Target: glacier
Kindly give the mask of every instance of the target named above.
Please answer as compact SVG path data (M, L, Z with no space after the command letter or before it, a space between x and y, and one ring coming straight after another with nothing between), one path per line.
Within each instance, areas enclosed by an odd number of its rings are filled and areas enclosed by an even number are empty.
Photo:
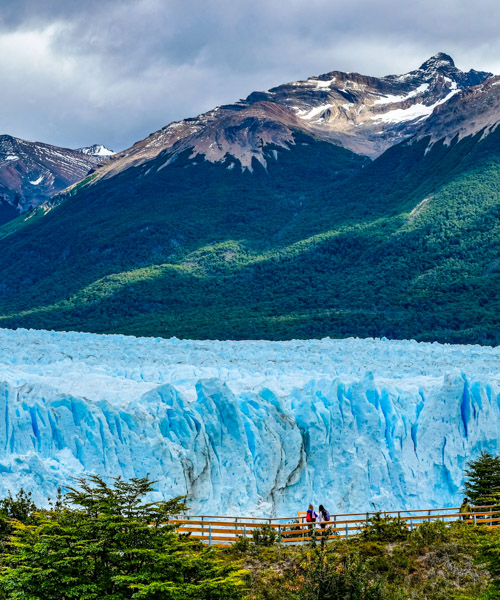
M193 514L291 517L310 503L322 503L333 513L455 506L461 500L464 465L484 450L498 455L500 423L500 348L446 345L377 339L266 341L198 341L65 332L0 329L0 497L24 487L42 505L62 487L75 484L75 478L93 473L106 477L149 477L156 480L154 499L186 495Z

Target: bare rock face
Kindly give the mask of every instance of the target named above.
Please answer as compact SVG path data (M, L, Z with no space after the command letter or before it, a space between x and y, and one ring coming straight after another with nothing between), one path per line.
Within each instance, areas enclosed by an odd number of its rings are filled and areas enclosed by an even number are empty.
M447 106L453 98L490 80L491 73L472 70L466 73L456 68L452 58L443 53L437 53L415 70L403 75L390 75L380 78L336 71L305 80L285 84L263 92L254 92L245 99L230 105L221 106L197 117L172 123L121 153L117 154L97 169L98 177L108 177L129 167L141 165L161 153L165 154L165 165L175 160L180 153L190 150L192 157L199 155L212 162L222 161L229 155L241 163L242 168L252 169L253 160L266 164L263 148L269 144L286 147L293 143L293 132L299 130L323 140L374 158L396 143L416 134L429 117Z
M465 73L456 68L451 57L443 53L439 53L422 64L420 68L403 75L391 75L380 78L368 77L353 73L332 72L322 76L274 88L268 92L279 102L289 107L320 136L337 136L343 146L355 152L365 154L374 158L396 143L414 134L438 107L445 104L461 91L477 85L489 78L491 73L472 71Z
M464 89L445 104L438 106L427 120L421 123L415 133L414 139L418 140L429 135L431 143L443 139L447 142L458 136L459 139L482 131L485 136L498 126L500 119L500 76L495 76L487 79L480 85Z
M39 205L73 183L82 179L93 167L102 162L112 153L103 146L95 146L73 150L36 142L27 141L3 134L0 138L0 223L14 217L18 214Z
M0 222L12 217L12 211L22 212L81 180L91 170L94 181L116 174L130 167L144 165L141 173L149 173L147 162L161 155L164 159L160 169L175 161L180 154L187 152L191 158L199 157L212 162L221 162L229 158L240 168L252 170L256 160L266 167L265 146L290 147L294 142L294 133L298 131L374 159L392 146L406 139L430 136L433 140L468 134L485 127L493 127L500 119L500 89L498 79L490 73L472 70L464 73L456 67L451 57L443 53L438 53L423 63L418 69L402 75L389 75L381 78L337 71L282 85L263 92L255 92L234 104L221 106L199 116L172 123L122 152L115 154L101 146L71 150L21 140L7 136L0 137Z

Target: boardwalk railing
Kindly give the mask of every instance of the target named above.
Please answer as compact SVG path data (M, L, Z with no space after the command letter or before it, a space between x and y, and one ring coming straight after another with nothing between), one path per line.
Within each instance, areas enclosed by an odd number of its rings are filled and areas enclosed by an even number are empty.
M378 513L351 513L332 515L330 522L314 523L305 523L305 512L289 518L273 518L200 516L182 515L171 518L168 522L175 525L179 533L189 533L192 537L210 545L229 545L241 538L253 538L252 533L265 527L274 531L279 541L285 544L300 544L310 541L313 535L320 535L322 531L328 539L345 538L357 536L366 528L370 518L376 514L401 519L410 530L427 522L438 521L449 522L462 520L466 523L492 527L500 527L500 508L492 506L477 506L469 513L460 513L458 507L401 511L386 511Z

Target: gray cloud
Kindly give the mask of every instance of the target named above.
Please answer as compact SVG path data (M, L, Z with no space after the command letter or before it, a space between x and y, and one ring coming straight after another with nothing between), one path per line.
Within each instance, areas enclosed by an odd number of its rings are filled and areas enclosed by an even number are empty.
M256 90L336 69L379 75L410 71L438 50L451 54L461 69L475 68L500 72L500 41L496 30L500 9L495 0L478 0L473 4L451 0L423 0L403 3L398 0L361 0L356 3L348 0L136 0L3 0L0 8L0 72L2 84L0 131L31 139L72 146L101 142L120 150L171 121L196 114L221 103L230 102Z

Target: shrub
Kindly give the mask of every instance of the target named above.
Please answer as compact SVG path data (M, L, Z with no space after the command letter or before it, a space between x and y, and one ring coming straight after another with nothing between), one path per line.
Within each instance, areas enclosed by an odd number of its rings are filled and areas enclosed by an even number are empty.
M322 544L306 554L306 558L302 565L303 584L299 591L298 596L299 600L383 600L385 596L381 581L373 576L368 569L366 563L357 552L343 556L338 560L335 555L327 550L326 544Z
M409 531L404 520L397 518L393 518L388 516L384 516L380 513L377 513L368 519L366 528L363 531L361 535L363 539L375 541L384 541L388 542L393 541L399 541L407 539L409 535Z
M253 543L258 546L271 546L278 542L278 534L275 528L274 528L269 525L263 525L261 528L257 528L252 531Z
M251 543L249 538L245 536L237 536L237 540L233 545L232 543L231 549L244 554L247 553L250 548Z
M411 540L416 542L419 545L431 545L442 541L446 541L449 537L449 530L446 524L441 521L437 521L431 522L427 521L414 529L410 534Z

